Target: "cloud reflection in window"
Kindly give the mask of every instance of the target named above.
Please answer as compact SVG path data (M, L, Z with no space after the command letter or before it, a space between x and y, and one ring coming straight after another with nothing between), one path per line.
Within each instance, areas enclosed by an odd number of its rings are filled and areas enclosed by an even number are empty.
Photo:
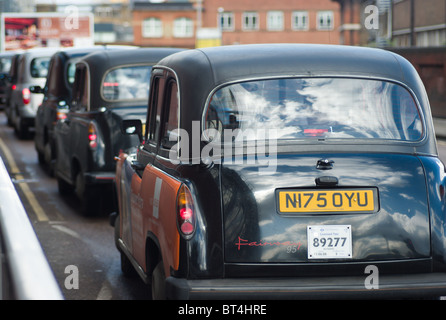
M310 138L327 139L385 139L407 141L416 141L422 138L422 124L417 107L410 93L403 87L395 83L378 80L345 78L289 78L283 79L260 80L234 84L226 86L217 91L212 98L207 114L206 123L219 123L220 129L254 129L254 134L247 139L253 140L260 139L255 134L255 130L261 129L265 130L274 129L277 133L276 139L306 139Z

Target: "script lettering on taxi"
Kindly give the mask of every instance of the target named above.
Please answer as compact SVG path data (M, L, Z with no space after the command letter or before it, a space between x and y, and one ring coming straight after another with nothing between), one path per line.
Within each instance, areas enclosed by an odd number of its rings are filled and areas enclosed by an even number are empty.
M259 242L255 241L251 241L243 239L240 237L238 237L238 242L234 243L237 247L239 251L240 250L242 246L257 247L276 246L280 246L295 247L297 251L298 250L299 250L302 244L299 240L298 242L292 241L282 241L284 242L278 241L271 242L267 241L262 241L262 240Z

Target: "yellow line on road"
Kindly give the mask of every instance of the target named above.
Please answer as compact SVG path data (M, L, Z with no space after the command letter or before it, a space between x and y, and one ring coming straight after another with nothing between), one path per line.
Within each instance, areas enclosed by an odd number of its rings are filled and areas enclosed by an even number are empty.
M36 198L34 194L30 189L27 182L22 182L18 184L29 203L33 209L37 217L38 221L49 221L48 217L39 203ZM1 148L10 168L10 175L15 175L15 180L22 180L25 178L21 175L17 165L9 149L0 137L0 148Z

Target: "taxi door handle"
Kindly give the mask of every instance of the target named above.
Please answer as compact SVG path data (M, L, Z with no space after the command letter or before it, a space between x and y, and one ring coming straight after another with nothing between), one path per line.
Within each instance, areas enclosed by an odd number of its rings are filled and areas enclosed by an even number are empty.
M137 161L132 161L131 166L134 170L143 170L145 169L145 165L144 165Z

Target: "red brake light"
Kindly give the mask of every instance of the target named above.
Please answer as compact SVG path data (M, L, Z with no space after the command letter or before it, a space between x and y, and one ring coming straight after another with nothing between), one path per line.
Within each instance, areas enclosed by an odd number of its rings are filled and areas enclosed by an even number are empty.
M177 210L178 214L177 218L177 222L179 230L182 236L186 238L190 238L194 232L195 228L195 216L193 200L192 195L189 189L186 185L182 185L178 193L177 200Z
M28 88L24 88L22 91L23 104L24 103L26 105L30 103L31 97L31 93L29 89Z
M189 208L183 208L181 209L180 210L180 216L182 220L189 220L193 217L193 213L191 209Z
M105 87L115 87L119 86L119 83L113 82L104 82L103 85Z
M17 87L14 83L11 88L13 89L11 90L15 90Z
M310 136L314 137L319 136L324 136L324 134L328 132L328 129L304 129L304 133L306 136Z
M89 145L91 149L95 149L97 146L98 145L97 140L97 133L94 125L90 123L89 127L88 132Z

